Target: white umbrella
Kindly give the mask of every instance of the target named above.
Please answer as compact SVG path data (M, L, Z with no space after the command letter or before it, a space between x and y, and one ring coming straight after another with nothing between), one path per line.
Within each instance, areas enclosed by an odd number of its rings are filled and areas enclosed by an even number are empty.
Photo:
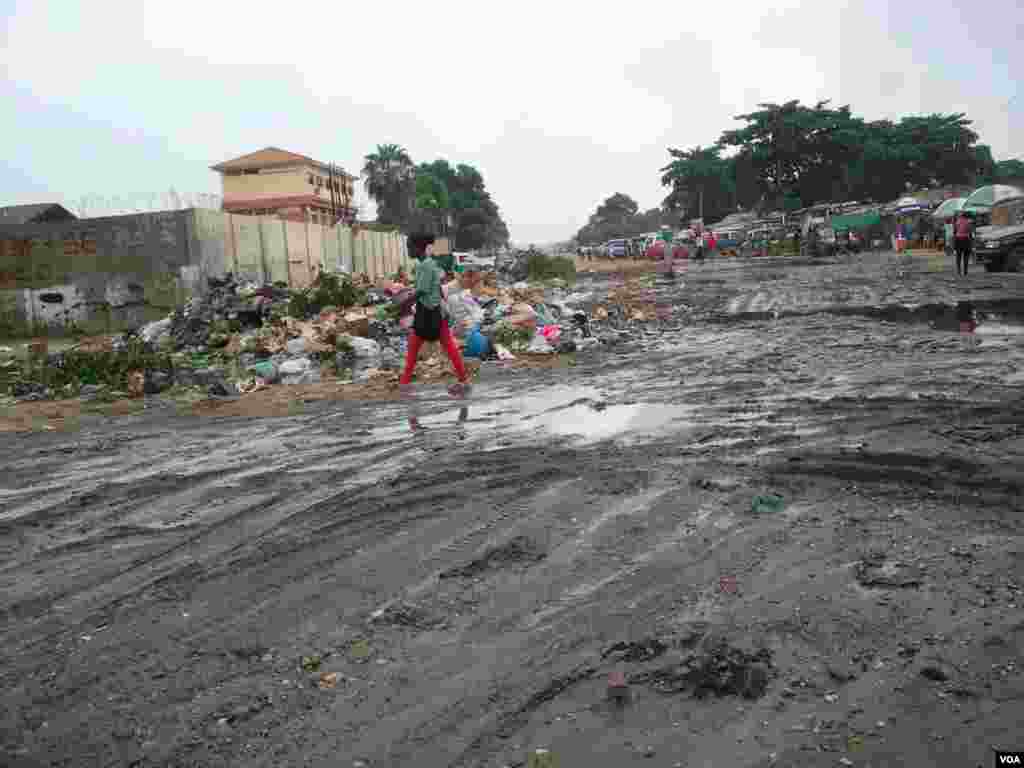
M961 210L967 199L961 197L944 200L933 213L932 217L938 219L944 219L952 216Z
M1014 186L997 184L984 186L979 188L969 195L963 205L963 209L985 211L992 207L995 203L1007 198L1020 196L1024 195L1024 191Z

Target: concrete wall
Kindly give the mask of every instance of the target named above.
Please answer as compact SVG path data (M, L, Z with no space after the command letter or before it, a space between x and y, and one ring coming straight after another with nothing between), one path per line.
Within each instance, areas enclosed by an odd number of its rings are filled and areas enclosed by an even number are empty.
M206 290L208 278L233 272L241 279L259 283L282 282L294 288L307 287L319 269L331 272L365 273L372 279L395 272L401 266L410 267L403 236L395 234L285 221L275 217L242 216L201 209L186 210L0 228L0 336L22 336L40 332L61 332L71 323L85 330L100 333L134 327L163 316L190 297Z

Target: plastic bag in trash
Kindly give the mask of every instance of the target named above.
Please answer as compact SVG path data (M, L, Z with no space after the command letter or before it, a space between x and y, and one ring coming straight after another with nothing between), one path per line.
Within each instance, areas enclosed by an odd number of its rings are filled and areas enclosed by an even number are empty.
M549 343L542 333L538 331L533 338L525 351L533 354L550 354L555 352L555 348Z
M349 341L352 347L354 354L357 358L363 358L376 357L381 354L380 345L374 340L361 337L350 337Z
M474 328L470 333L467 338L464 354L467 357L485 357L489 350L489 340L480 332L479 328Z
M539 329L541 334L547 342L553 345L557 345L561 338L562 332L560 327L556 325L546 325Z
M275 383L279 380L280 376L277 366L271 360L265 360L253 364L246 369L268 383Z
M301 374L313 367L312 361L308 358L303 357L284 361L280 366L279 370L282 375L287 376L293 376Z

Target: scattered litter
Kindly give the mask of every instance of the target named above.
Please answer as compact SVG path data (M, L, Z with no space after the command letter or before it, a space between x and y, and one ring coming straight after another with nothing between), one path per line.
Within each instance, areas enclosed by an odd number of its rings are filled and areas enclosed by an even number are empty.
M320 689L332 689L336 687L339 677L338 673L331 672L333 673L321 673L318 684Z
M773 494L755 496L750 507L754 515L769 514L782 512L784 508L784 501L781 496Z
M720 591L730 594L735 594L738 590L736 577L732 576L721 576L719 582Z
M609 674L608 680L607 693L608 698L619 703L623 703L629 699L629 688L624 675L621 671L614 671Z
M350 653L353 659L360 661L366 661L369 657L371 653L371 649L369 644L364 638L353 642L350 648Z
M322 663L320 655L302 656L301 664L304 671L312 673L317 671Z
M537 749L529 754L527 768L557 768L558 763L554 754L546 749Z

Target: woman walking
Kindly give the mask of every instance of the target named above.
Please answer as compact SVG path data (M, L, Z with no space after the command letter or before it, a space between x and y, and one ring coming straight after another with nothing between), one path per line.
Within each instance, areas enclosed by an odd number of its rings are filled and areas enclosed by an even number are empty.
M426 341L440 341L459 379L459 383L448 389L453 396L463 396L469 392L468 375L443 310L441 286L442 270L432 257L432 249L435 238L429 235L409 236L409 251L417 261L415 287L416 311L409 337L405 368L400 379L400 391L404 394L410 394L412 390L411 380L422 344Z
M972 251L973 229L970 218L965 213L961 212L955 223L954 230L957 270L957 274L961 275L961 263L963 276L967 276L969 259Z

